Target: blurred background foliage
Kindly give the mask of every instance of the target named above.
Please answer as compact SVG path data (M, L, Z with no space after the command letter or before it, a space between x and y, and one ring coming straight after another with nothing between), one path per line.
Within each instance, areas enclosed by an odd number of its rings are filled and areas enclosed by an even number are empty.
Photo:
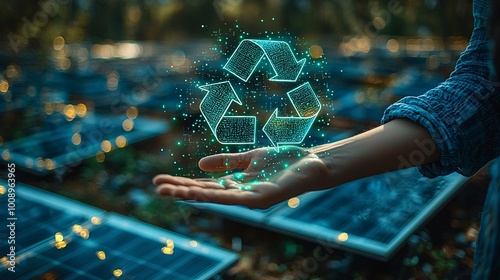
M46 50L52 47L52 39L60 35L69 43L88 41L94 43L127 40L179 41L209 37L209 31L223 28L237 21L243 30L251 30L254 34L277 31L286 31L309 40L346 35L371 36L381 35L423 37L429 36L445 38L452 36L468 36L472 30L471 17L471 1L403 0L330 1L308 0L254 0L248 1L232 0L194 1L170 0L137 0L133 1L111 0L96 1L86 0L69 1L65 0L38 0L0 1L0 35L3 39L3 48L10 50L20 48L39 50Z

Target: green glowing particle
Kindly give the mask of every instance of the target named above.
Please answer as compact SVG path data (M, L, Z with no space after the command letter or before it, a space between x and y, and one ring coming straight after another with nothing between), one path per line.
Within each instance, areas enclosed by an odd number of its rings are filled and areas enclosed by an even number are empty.
M239 180L243 180L244 178L244 174L242 173L237 173L234 175L235 179Z
M239 187L240 190L251 191L252 189L252 187L248 185L244 185Z

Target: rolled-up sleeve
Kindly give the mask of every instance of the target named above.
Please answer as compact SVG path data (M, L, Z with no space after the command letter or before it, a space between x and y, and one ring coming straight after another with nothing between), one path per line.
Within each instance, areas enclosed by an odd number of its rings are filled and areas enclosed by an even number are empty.
M486 6L478 5L481 1L474 1L475 27L468 47L461 55L453 72L447 80L435 88L420 96L405 97L387 108L381 122L386 123L396 118L402 118L409 119L422 125L429 131L441 154L441 160L437 162L421 166L420 170L422 174L428 177L434 177L456 172L470 177L488 162L500 154L500 90L499 83L494 81L492 77L490 54L491 56L491 45L487 35Z
M421 166L420 170L423 175L430 177L445 175L455 171L467 176L471 176L489 161L499 155L500 133L499 95L498 87L489 86L480 80L475 81L470 77L454 77L423 95L415 97L407 97L392 105L385 111L382 124L396 118L406 118L421 124L429 131L441 154L441 161Z

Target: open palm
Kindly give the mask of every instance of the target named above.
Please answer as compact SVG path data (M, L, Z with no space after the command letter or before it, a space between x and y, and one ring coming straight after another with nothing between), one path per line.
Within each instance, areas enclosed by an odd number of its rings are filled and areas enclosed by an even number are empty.
M322 189L328 187L328 173L324 162L309 150L293 146L280 147L279 152L272 148L261 148L242 153L224 154L217 154L200 159L199 166L202 170L209 171L242 170L216 179L195 179L165 175L157 175L153 181L157 186L157 192L161 195L170 196L183 199L226 204L236 204L243 205L253 208L267 208L277 203L307 191Z

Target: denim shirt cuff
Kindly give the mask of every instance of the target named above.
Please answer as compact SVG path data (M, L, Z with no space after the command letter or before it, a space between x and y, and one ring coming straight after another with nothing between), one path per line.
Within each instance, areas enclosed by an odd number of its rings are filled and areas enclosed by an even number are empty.
M418 167L421 174L427 177L432 178L449 174L457 170L456 169L457 163L455 158L450 155L456 154L457 148L453 145L454 141L449 141L456 133L439 118L437 113L432 113L434 110L431 105L422 100L418 99L418 97L407 97L387 108L381 121L382 124L386 123L394 119L401 118L408 119L420 124L428 130L437 147L441 154L441 161L420 166Z

